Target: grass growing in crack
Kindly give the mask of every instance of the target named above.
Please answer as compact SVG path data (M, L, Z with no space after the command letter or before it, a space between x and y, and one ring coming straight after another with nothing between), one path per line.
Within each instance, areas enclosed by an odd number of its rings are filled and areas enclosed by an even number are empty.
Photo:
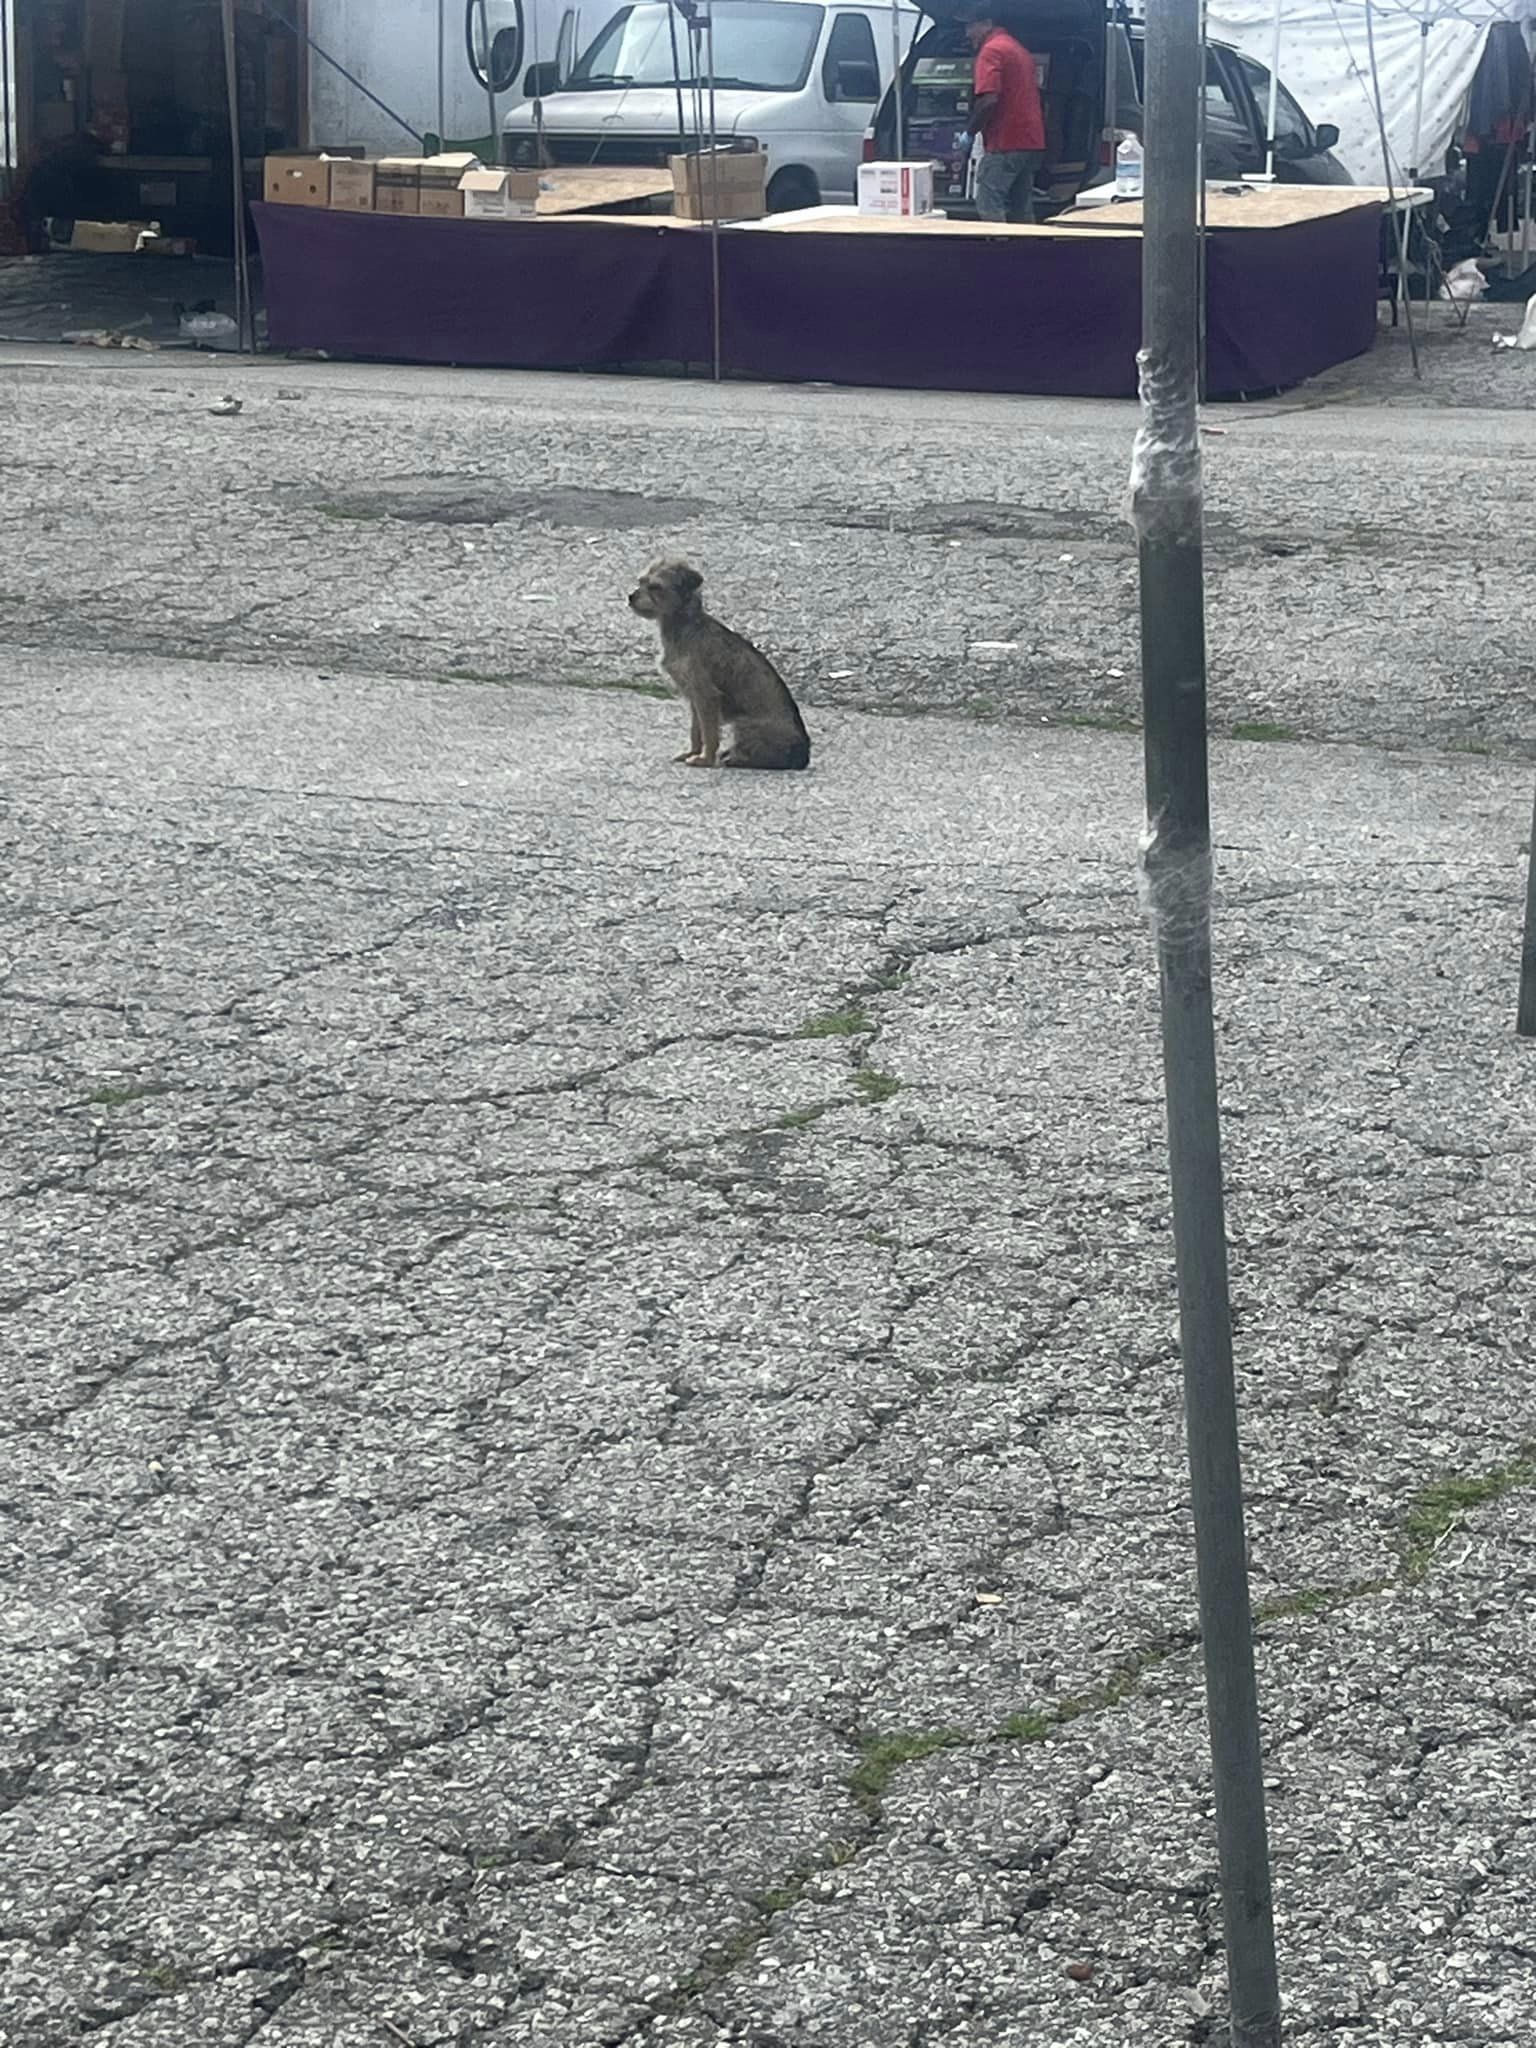
M991 1739L999 1743L1030 1743L1044 1740L1059 1724L1056 1714L1041 1711L1021 1710L1008 1716L995 1730Z
M1051 715L1047 722L1057 727L1093 731L1132 732L1140 729L1137 721L1127 716L1113 713L1056 713Z
M516 675L505 672L493 672L464 668L455 668L441 673L433 679L441 685L472 684L494 687L515 687L520 679Z
M773 1128L785 1131L804 1129L813 1125L827 1113L831 1105L822 1104L787 1112L778 1119Z
M857 1844L834 1837L816 1853L793 1866L776 1884L748 1895L748 1902L758 1918L742 1923L712 1947L697 1966L676 1983L659 2010L674 2012L721 1982L771 1934L775 1918L793 1908L801 1900L812 1880L825 1871L840 1868L857 1853Z
M1146 1672L1181 1646L1164 1644L1112 1670L1102 1682L1047 1709L1023 1710L1010 1715L987 1739L996 1743L1027 1743L1040 1741L1082 1717L1110 1709L1139 1692Z
M190 1974L177 1965L167 1962L153 1962L145 1965L142 1970L143 1979L164 1993L171 1994L184 1989L191 1981Z
M120 1108L140 1100L154 1097L167 1092L165 1084L124 1082L120 1083L102 1083L88 1093L83 1100L89 1105L106 1108Z
M1256 1626L1291 1618L1329 1612L1358 1598L1387 1590L1391 1581L1379 1578L1346 1585L1312 1587L1261 1602L1253 1611Z
M1438 1549L1469 1512L1536 1484L1536 1445L1527 1445L1511 1460L1484 1473L1471 1475L1447 1474L1412 1496L1399 1527L1399 1545L1402 1563L1399 1574L1339 1585L1306 1588L1262 1602L1255 1610L1255 1624L1327 1612L1358 1600L1389 1591L1395 1586L1416 1586L1423 1580Z
M874 1106L887 1101L901 1090L903 1084L897 1077L876 1068L864 1066L857 1069L853 1076L854 1086L868 1106Z
M1466 1513L1536 1483L1536 1448L1528 1447L1516 1459L1477 1476L1449 1475L1421 1490L1412 1501L1403 1522L1403 1577L1409 1585L1421 1582L1436 1551Z
M844 1008L808 1018L794 1033L796 1039L816 1039L860 1035L872 1032L876 1026L859 1004L853 1004Z
M965 1730L947 1728L922 1731L912 1731L870 1738L862 1745L860 1759L846 1781L849 1791L868 1815L876 1814L893 1775L905 1765L943 1751L974 1746L975 1738Z
M1295 730L1283 724L1262 721L1246 722L1239 721L1230 728L1230 736L1235 739L1258 742L1288 742L1297 740L1300 736Z
M643 677L617 678L600 678L564 676L555 679L558 686L595 691L622 692L670 702L676 700L676 692L664 684Z
M1195 1636L1164 1639L1128 1657L1095 1686L1048 1707L1018 1710L987 1733L949 1727L865 1737L845 1785L873 1829L881 1821L884 1799L895 1776L904 1767L940 1753L1043 1743L1081 1717L1109 1710L1140 1693L1149 1672L1197 1642ZM1468 1512L1536 1484L1536 1445L1526 1445L1517 1457L1480 1475L1448 1475L1422 1489L1411 1501L1401 1527L1403 1565L1397 1577L1302 1589L1264 1602L1254 1611L1257 1624L1325 1612L1398 1585L1414 1585L1422 1579L1437 1549ZM858 1846L838 1843L788 1873L784 1881L752 1901L766 1917L741 1931L681 1988L685 1998L713 1985L766 1937L774 1915L797 1905L816 1870L835 1867L858 1853Z
M675 693L665 685L643 678L590 677L566 675L550 678L551 686L603 692L622 692L668 701L673 700ZM527 685L535 679L508 672L493 672L467 668L454 668L438 674L433 680L444 686L472 684L486 687L513 688Z
M909 968L899 967L877 973L870 977L868 986L871 993L892 993L901 991L909 986L912 976Z

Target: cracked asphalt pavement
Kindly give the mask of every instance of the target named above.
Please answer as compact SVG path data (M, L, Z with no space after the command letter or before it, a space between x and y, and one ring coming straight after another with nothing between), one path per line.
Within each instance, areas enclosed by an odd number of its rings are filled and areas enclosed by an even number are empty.
M389 2048L1159 2048L1220 2038L1222 1971L1182 1444L1153 963L1133 888L1140 801L1130 552L1114 516L1134 417L1123 408L157 359L101 364L30 347L1 354L0 728L7 757L4 1628L0 1644L0 2040L9 2048ZM1216 741L1217 972L1240 1382L1287 2037L1364 2048L1528 2048L1536 2038L1536 1441L1533 1051L1511 1032L1532 785L1529 549L1485 510L1530 458L1519 412L1352 401L1234 412L1210 441L1213 683ZM817 749L809 776L705 776L671 764L683 731L622 594L647 554L676 545L702 562L720 610L783 658Z

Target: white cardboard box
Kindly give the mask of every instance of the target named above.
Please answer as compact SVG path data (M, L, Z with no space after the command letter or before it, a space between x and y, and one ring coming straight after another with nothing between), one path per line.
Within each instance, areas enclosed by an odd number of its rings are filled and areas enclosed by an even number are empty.
M858 208L861 213L891 216L929 215L933 209L933 168L930 162L865 162L858 166Z
M458 190L462 196L464 217L468 219L514 219L535 217L539 190L539 178L536 172L491 168L479 168L467 170L459 180Z

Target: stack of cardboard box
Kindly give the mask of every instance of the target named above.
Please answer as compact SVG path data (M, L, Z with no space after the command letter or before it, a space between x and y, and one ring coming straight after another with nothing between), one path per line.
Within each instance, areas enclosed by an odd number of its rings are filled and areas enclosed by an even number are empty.
M268 203L435 218L514 219L535 216L539 189L538 173L484 167L472 152L423 157L388 157L371 160L356 156L290 153L266 158L263 191Z

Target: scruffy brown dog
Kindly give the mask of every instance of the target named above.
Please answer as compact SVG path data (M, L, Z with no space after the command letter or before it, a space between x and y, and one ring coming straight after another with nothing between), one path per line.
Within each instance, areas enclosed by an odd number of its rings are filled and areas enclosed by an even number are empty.
M658 623L662 644L661 667L692 710L690 747L676 759L693 766L780 770L808 768L811 746L798 708L778 672L755 647L705 612L700 599L702 576L685 561L659 559L644 574L627 602L640 615ZM720 751L721 724L733 727L731 745Z

